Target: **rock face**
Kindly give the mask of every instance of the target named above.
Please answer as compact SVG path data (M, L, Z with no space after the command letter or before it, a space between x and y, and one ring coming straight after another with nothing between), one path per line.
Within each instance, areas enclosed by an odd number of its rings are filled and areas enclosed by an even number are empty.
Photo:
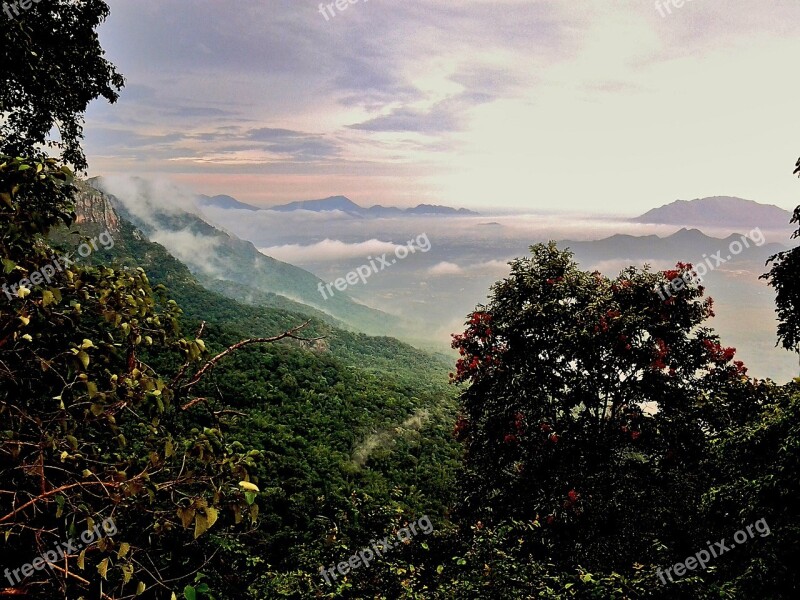
M99 225L109 232L114 232L119 231L119 218L112 206L108 198L102 193L83 182L75 182L75 186L78 190L75 196L75 212L77 217L76 224L94 223Z

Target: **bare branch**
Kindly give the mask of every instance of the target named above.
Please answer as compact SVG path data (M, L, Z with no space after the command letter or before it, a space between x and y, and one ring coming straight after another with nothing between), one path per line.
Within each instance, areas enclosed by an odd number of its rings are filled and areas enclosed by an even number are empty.
M114 487L119 487L120 483L116 482L96 482L90 481L88 482L81 482L62 486L35 497L25 504L9 513L0 519L0 522L5 521L25 509L39 501L53 495L71 488L95 485Z
M200 402L204 402L208 399L204 397L198 397L200 398L195 398L185 404L180 408L185 411L200 403Z
M304 323L277 336L265 338L254 338L241 341L229 347L206 362L195 374L190 381L179 388L183 391L188 390L199 382L216 364L226 356L246 346L253 344L270 343L285 339L294 339L307 342L319 341L323 337L311 338L305 338L295 335L299 331L309 325L310 319Z

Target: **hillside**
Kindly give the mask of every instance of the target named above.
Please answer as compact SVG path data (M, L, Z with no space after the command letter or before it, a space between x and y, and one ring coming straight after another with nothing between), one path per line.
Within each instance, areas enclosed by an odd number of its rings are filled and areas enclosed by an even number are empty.
M251 294L247 290L261 294L260 302L284 308L305 305L361 331L381 335L395 332L398 322L390 315L355 302L342 292L324 300L318 289L322 280L305 270L267 256L258 251L253 244L212 226L191 210L192 206L171 197L161 197L167 192L153 188L146 181L134 180L135 191L126 190L124 195L107 194L108 202L119 215L144 233L148 238L160 243L187 266L200 282L219 291L230 298L246 300ZM93 185L102 190L108 190L107 184L100 178L90 181ZM82 194L94 194L85 185Z
M333 561L338 551L325 541L335 531L339 546L359 543L365 529L377 533L391 527L390 515L408 511L442 517L451 499L460 448L450 435L455 409L455 389L448 385L449 359L421 351L391 338L371 337L336 327L312 313L307 336L325 336L322 341L309 345L294 342L248 347L234 354L216 368L196 392L207 398L208 410L233 415L224 419L227 441L257 448L267 458L253 470L266 501L261 508L259 529L247 532L241 543L218 549L219 556L204 569L237 590L244 590L259 573L256 563L232 570L224 565L239 560L247 547L257 547L257 555L274 569L290 571L300 566L311 573L317 568L310 557ZM287 305L298 312L261 305L242 304L201 285L188 268L122 217L113 222L114 248L93 253L85 263L144 269L153 285L165 285L165 295L183 308L183 329L196 332L205 321L204 340L213 354L240 340L279 333L310 318L305 306ZM54 232L50 239L63 248L75 247L78 235L93 236L107 227L108 197L85 189L79 213L80 225ZM165 373L176 367L156 352L146 357L147 363ZM405 490L394 499L388 490ZM255 304L264 296L250 298Z

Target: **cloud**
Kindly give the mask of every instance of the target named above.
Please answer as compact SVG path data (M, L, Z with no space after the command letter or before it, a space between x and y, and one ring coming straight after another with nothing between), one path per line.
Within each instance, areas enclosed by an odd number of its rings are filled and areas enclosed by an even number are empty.
M692 1L662 18L653 4L623 0L616 3L568 3L561 0L472 0L467 11L454 0L357 3L327 22L317 11L317 3L240 1L235 12L225 3L197 2L186 12L178 0L118 1L99 33L110 58L119 63L129 82L115 106L93 102L87 115L86 144L93 173L128 172L133 164L142 172L205 176L222 192L248 197L257 204L283 196L329 196L338 187L355 196L370 194L381 204L419 201L474 206L490 201L519 207L546 206L603 210L608 205L631 212L643 204L725 193L794 206L794 182L781 174L794 132L794 82L787 74L800 44L792 26L800 16L798 2L781 0L752 9L751 0ZM765 96L773 99L769 114L757 114ZM660 181L666 168L673 175Z
M420 431L430 417L430 412L426 409L418 409L417 411L398 426L375 433L370 435L361 442L353 451L351 459L353 463L362 468L366 462L375 450L380 449L390 449L398 437L405 436Z
M188 230L180 231L166 231L161 230L153 232L150 236L151 241L161 244L176 258L196 271L217 277L224 276L224 269L219 268L220 257L219 259L218 248L223 239L194 233Z
M153 178L145 179L134 176L125 176L117 175L99 178L95 183L101 190L116 197L130 213L152 227L158 227L158 215L168 214L179 215L187 212L195 215L199 214L196 204L196 193L165 178Z
M491 260L475 264L470 266L470 270L474 270L494 272L508 273L510 269L509 263L511 259L506 260Z
M464 270L458 265L451 262L443 261L428 269L428 274L433 275L460 275L464 273Z
M393 253L398 246L390 242L385 242L374 238L364 242L348 243L338 240L326 239L320 242L309 245L290 244L263 248L258 249L264 254L280 260L294 264L301 264L314 262L333 261L361 257L366 261L368 256L379 256L385 253Z

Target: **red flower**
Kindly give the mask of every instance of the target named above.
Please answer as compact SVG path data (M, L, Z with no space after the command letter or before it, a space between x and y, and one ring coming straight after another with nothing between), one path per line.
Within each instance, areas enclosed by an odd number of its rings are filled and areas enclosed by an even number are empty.
M508 444L517 442L517 437L513 434L506 434L504 438L504 442Z
M560 438L557 433L552 433L549 435L549 439L552 443L557 444Z
M552 427L547 423L542 422L540 425L540 428L543 432L548 433L552 431Z
M580 495L573 489L568 492L568 497L570 501L570 502L574 503L578 500Z

